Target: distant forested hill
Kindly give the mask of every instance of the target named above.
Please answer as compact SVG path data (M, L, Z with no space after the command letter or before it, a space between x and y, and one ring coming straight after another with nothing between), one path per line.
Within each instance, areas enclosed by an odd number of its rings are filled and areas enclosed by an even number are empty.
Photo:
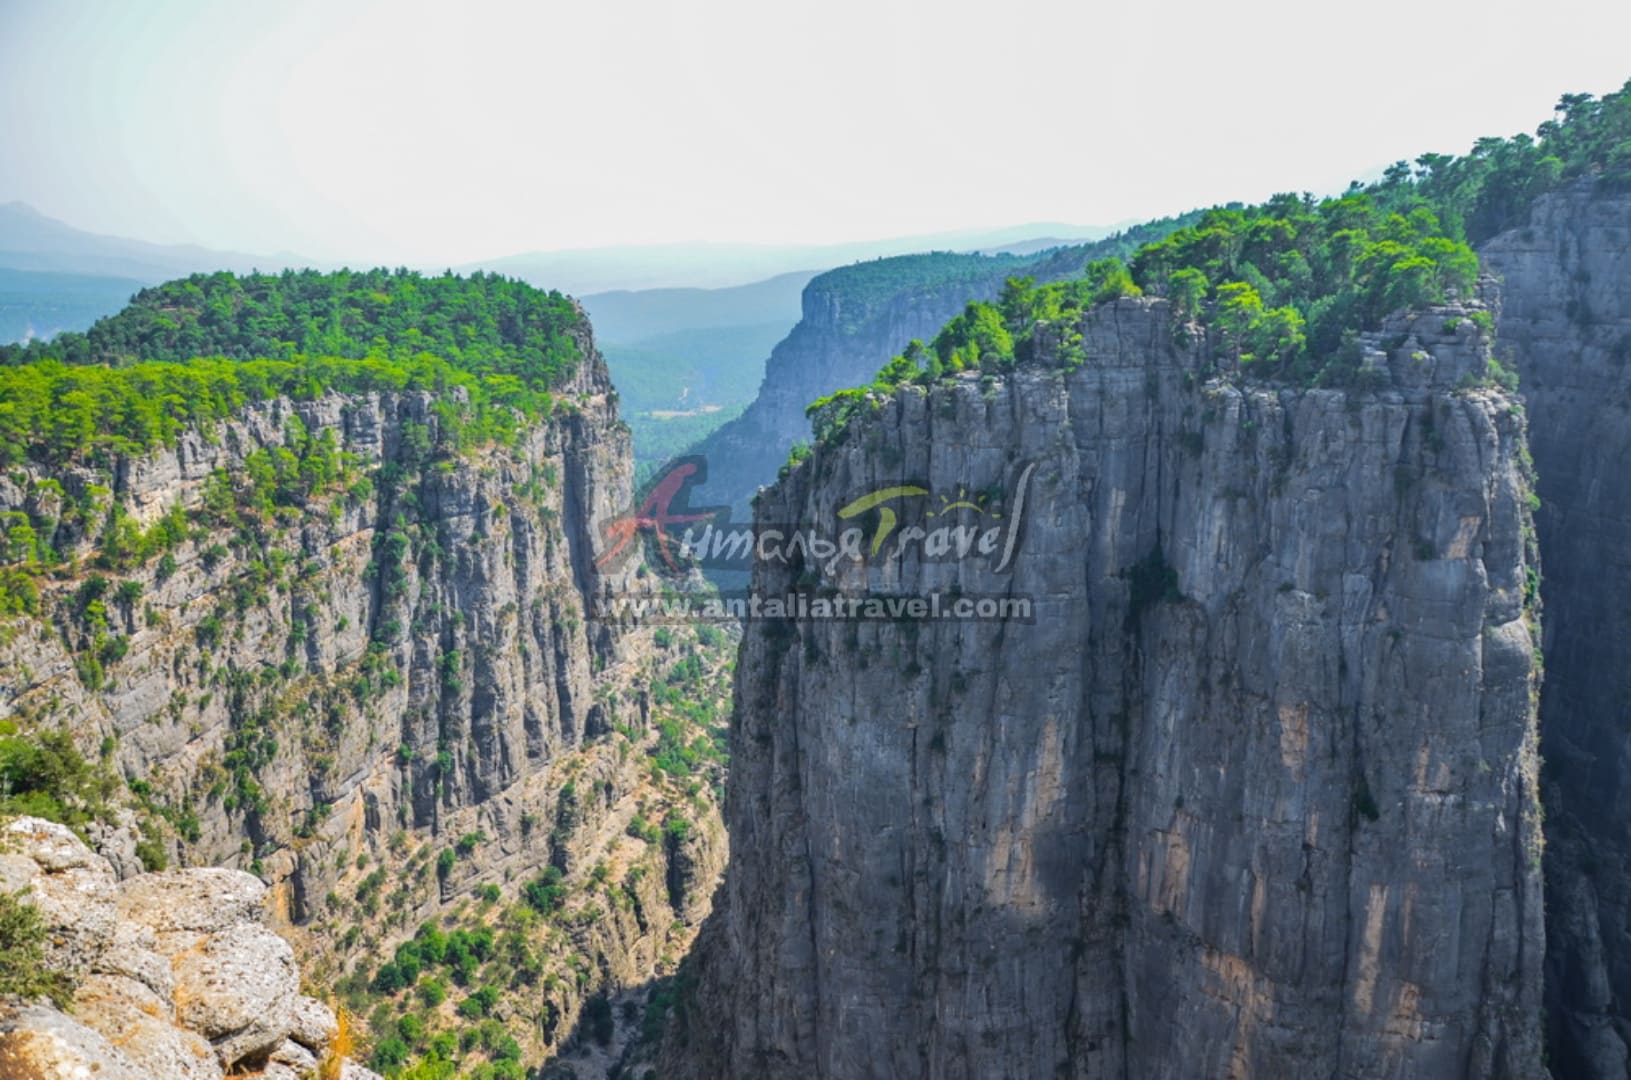
M278 275L201 275L143 290L118 314L99 321L85 334L66 333L52 341L0 347L0 447L12 461L27 456L54 461L124 452L165 442L189 426L225 417L247 402L282 395L311 398L329 390L422 389L464 392L442 398L449 437L476 440L505 437L520 415L536 415L551 408L551 392L580 364L587 327L580 309L565 296L493 275L426 277L413 272L376 270L364 272L288 272Z

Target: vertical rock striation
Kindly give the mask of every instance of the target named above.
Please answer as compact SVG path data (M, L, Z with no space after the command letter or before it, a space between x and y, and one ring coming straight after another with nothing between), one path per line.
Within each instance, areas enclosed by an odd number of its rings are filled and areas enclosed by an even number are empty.
M898 392L759 498L764 522L834 522L838 508L869 490L911 482L936 493L985 492L1010 509L1031 465L1020 552L1012 568L924 559L840 570L839 590L1030 597L1033 620L752 621L740 653L728 811L733 861L695 955L695 989L665 1048L666 1065L689 1077L1531 1077L1539 1075L1542 918L1530 542L1523 411L1509 394L1482 382L1490 345L1464 310L1436 309L1364 340L1369 389L1295 389L1220 376L1162 301L1120 300L1084 317L1085 365L1069 373L1034 365L985 384L972 376ZM763 564L754 589L768 597L816 578L815 568Z
M462 461L424 462L439 425L434 396L424 393L337 395L253 406L218 431L190 434L175 448L124 461L102 496L90 471L51 475L36 469L0 481L0 510L52 522L53 480L68 499L97 498L122 505L140 524L157 520L174 504L198 514L216 474L240 475L251 452L283 448L292 421L309 433L331 433L362 475L382 478L291 516L196 532L167 569L151 563L119 576L141 584L138 603L108 603L111 626L129 644L101 687L88 687L74 670L78 630L67 615L63 634L11 634L0 661L9 673L0 706L22 716L66 718L90 745L106 736L122 770L197 818L183 851L190 862L247 864L241 841L287 886L287 912L300 920L335 881L334 853L357 830L441 825L461 817L506 840L519 835L518 785L606 721L594 698L594 671L620 659L620 638L585 616L592 597L605 587L592 563L593 528L628 505L632 469L626 431L617 423L603 366L585 336L584 352L593 358L563 391L558 415L526 430L517 446L491 446ZM99 535L46 537L89 563Z
M1589 180L1539 200L1526 224L1490 240L1480 253L1485 265L1503 278L1499 341L1521 372L1542 505L1535 519L1544 556L1546 678L1540 706L1547 828L1547 996L1551 1058L1559 1076L1617 1080L1627 1075L1631 992L1631 729L1625 721L1631 678L1626 656L1631 637L1631 486L1625 483L1626 462L1631 459L1631 195L1598 190Z

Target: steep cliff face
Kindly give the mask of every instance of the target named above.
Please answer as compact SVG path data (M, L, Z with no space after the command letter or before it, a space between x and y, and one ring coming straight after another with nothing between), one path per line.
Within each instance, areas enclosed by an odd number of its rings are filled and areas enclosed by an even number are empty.
M667 1066L689 1076L1533 1077L1542 1073L1539 1005L1542 927L1532 594L1523 411L1509 394L1481 382L1490 346L1463 310L1437 309L1366 339L1371 390L1293 389L1220 376L1161 301L1123 300L1090 311L1081 327L1087 362L1070 373L1033 365L986 384L971 376L898 393L760 498L764 522L829 522L855 496L895 485L988 494L1012 514L1028 468L1021 547L1009 571L973 559L840 567L837 591L1031 598L1034 619L750 622L740 656L728 809L733 861L696 953L696 990L666 1047ZM761 564L754 590L768 597L821 578L813 567ZM932 497L901 511L900 529L922 523Z
M312 807L365 801L388 824L429 824L489 799L603 720L593 700L591 669L617 657L613 636L583 618L586 597L602 586L586 554L592 525L622 508L628 489L627 444L604 400L605 384L590 372L570 389L561 417L527 430L521 445L480 450L467 461L424 461L438 423L431 394L340 396L257 405L218 432L186 436L178 447L124 462L105 489L89 471L54 476L31 468L0 486L0 512L22 512L43 523L63 519L50 501L88 499L104 510L117 503L142 527L179 505L195 520L208 513L212 477L243 477L250 454L284 449L294 419L307 434L332 434L357 483L316 505L264 514L233 510L206 521L164 568L155 561L105 578L139 583L139 600L105 599L112 630L126 639L126 651L94 689L75 674L74 652L83 629L69 622L61 635L19 634L10 641L6 667L26 674L5 688L12 710L66 711L77 727L115 740L118 765L166 794L190 798L199 826L187 853L211 864L237 860L245 829L258 845L287 845L295 822ZM225 763L229 745L264 735L279 742L259 767ZM95 519L84 535L53 537L89 564L102 536ZM170 785L214 770L226 773L216 798ZM292 895L297 917L306 898L330 876L321 872ZM368 685L336 686L337 675L378 674ZM401 744L431 752L394 761ZM280 877L301 869L292 851ZM372 479L387 465L399 479ZM533 503L516 494L534 484Z
M27 466L0 480L0 516L27 523L69 561L46 586L45 618L14 620L0 645L0 713L31 727L67 726L89 751L98 746L167 827L171 860L251 869L271 883L273 914L301 945L326 985L351 968L366 987L375 963L422 921L464 906L478 890L510 895L548 866L560 872L566 915L589 910L596 864L615 863L614 893L636 865L643 875L541 949L547 963L589 960L586 972L548 981L517 1030L535 1053L567 1037L585 1000L601 988L644 982L684 951L724 860L723 830L707 784L671 782L649 759L660 738L649 687L698 644L596 617L595 598L645 581L638 555L604 573L594 562L600 526L629 507L632 467L627 430L617 419L605 371L584 322L577 331L584 364L558 391L553 415L523 428L514 443L446 451L442 403L429 393L320 394L309 400L272 399L151 455L125 457L111 474ZM179 524L162 558L130 556L112 530L138 535L167 520ZM627 834L637 814L662 821L672 810L689 826L666 840ZM278 488L284 471L328 476L301 499Z
M1526 224L1491 240L1480 253L1487 267L1504 278L1499 340L1521 371L1542 506L1535 518L1545 559L1546 677L1541 709L1547 827L1548 1011L1552 1059L1560 1076L1624 1077L1631 1040L1631 819L1631 733L1624 720L1631 679L1625 656L1631 637L1631 573L1624 541L1631 523L1631 489L1623 480L1631 433L1631 196L1597 190L1590 181L1539 200Z

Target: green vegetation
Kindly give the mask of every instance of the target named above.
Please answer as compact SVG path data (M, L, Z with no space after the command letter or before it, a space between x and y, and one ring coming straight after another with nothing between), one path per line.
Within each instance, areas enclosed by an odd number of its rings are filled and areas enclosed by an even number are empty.
M553 405L549 391L574 369L581 355L574 336L582 317L569 299L494 275L424 277L409 271L289 272L276 276L201 275L145 290L123 311L80 334L64 334L48 343L0 347L0 454L9 465L30 458L46 463L86 460L96 464L171 442L184 430L210 428L248 403L283 395L304 400L329 392L425 390L437 394L442 440L456 447L512 437L519 416L545 415Z
M620 413L631 429L639 478L687 449L742 412L755 395L772 349L786 334L790 323L679 330L632 343L602 344L602 351L619 396Z
M39 731L22 734L12 721L0 720L0 815L33 816L76 827L107 815L110 799L120 786L116 777L102 763L87 761L78 751L65 731Z
M402 634L408 563L435 546L413 517L412 482L475 444L510 441L523 422L555 407L550 391L578 364L582 317L570 300L494 276L427 278L404 271L199 276L142 291L127 309L81 334L0 350L0 458L8 465L90 466L90 481L69 485L21 468L11 474L28 496L29 513L9 512L0 523L0 618L51 614L86 689L99 690L115 677L138 620L159 627L169 615L145 602L140 580L115 576L152 564L160 582L177 572L187 544L207 571L231 559L239 568L192 626L205 678L230 704L232 722L206 798L257 815L268 805L255 776L279 751L275 731L287 720L322 720L322 731L303 736L318 770L334 762L326 749L350 707L367 705L400 681L389 647ZM120 458L176 440L185 430L216 438L215 425L247 404L284 394L299 401L333 391L412 390L432 393L431 416L403 422L394 459L367 475L329 427L308 430L297 415L285 415L282 443L250 450L240 469L215 471L204 482L199 503L140 525L110 488ZM300 695L286 692L305 668L298 656L317 562L299 562L287 548L289 529L320 514L336 519L349 504L401 496L397 513L377 537L374 565L389 612L379 619L361 661L338 680L310 679ZM271 604L280 590L290 599L289 657L263 670L211 669L210 655L242 634L244 612ZM85 812L82 794L12 778L0 797L20 811L69 820ZM143 807L181 827L193 813L142 797ZM18 775L43 765L9 751L3 767ZM153 865L165 858L162 836L145 839L143 858ZM182 694L169 708L176 721L188 703ZM315 822L297 823L296 834L308 836Z
M286 271L277 275L201 274L142 290L122 312L98 321L86 334L65 333L50 341L0 347L0 362L13 365L52 357L69 364L127 365L148 360L186 361L202 355L241 360L316 355L358 359L383 349L431 353L474 375L511 375L535 385L548 386L579 358L570 336L582 321L575 304L563 296L494 274L424 276L412 271L379 269L359 272Z
M744 404L752 399L765 370L765 361L776 344L785 337L792 322L684 330L630 343L602 344L602 351L622 404L631 415L654 410L688 410L708 405Z
M736 403L716 410L672 415L658 412L631 413L626 415L634 445L638 483L647 480L662 466L687 451L716 430L742 414L746 408L746 403Z
M810 286L838 297L842 313L839 329L847 329L864 320L870 308L908 291L931 291L954 285L981 286L1025 273L1047 275L1055 264L1079 267L1085 262L1127 257L1141 246L1197 218L1197 211L1174 217L1147 222L1086 244L1074 244L1030 255L937 252L881 258L834 269L816 277Z
M702 654L691 647L687 655L675 664L663 679L651 681L651 695L656 708L653 720L659 736L651 751L653 768L673 779L705 778L722 797L725 763L728 758L728 729L719 714L720 695L697 692L710 676Z
M66 974L48 969L44 960L45 928L36 909L18 894L0 891L0 998L11 997L29 999L46 996L59 1008L66 1008L72 995L72 987Z
M1481 138L1466 155L1423 154L1413 163L1397 162L1371 190L1386 193L1404 192L1431 205L1455 233L1476 245L1504 230L1522 224L1536 198L1587 175L1609 190L1631 190L1631 83L1599 99L1587 94L1565 94L1557 104L1553 118L1540 125L1535 135Z
M1008 254L988 255L972 253L932 252L923 254L886 257L857 263L829 271L813 280L809 288L835 294L842 299L840 329L848 329L864 320L872 306L890 301L905 290L929 291L960 284L973 286L996 280L1008 274L1023 272L1036 258Z
M888 390L907 382L927 383L968 369L997 374L1035 356L1038 329L1053 326L1062 332L1051 359L1068 369L1084 361L1077 324L1083 311L1117 297L1171 294L1176 310L1210 330L1221 355L1271 375L1311 382L1339 377L1357 362L1357 354L1342 347L1353 331L1376 328L1386 314L1469 294L1477 274L1477 260L1465 242L1449 237L1429 207L1410 206L1408 216L1371 193L1359 193L1319 203L1308 197L1280 196L1258 207L1208 211L1195 223L1141 249L1129 267L1114 259L1091 262L1081 278L1037 287L1029 278L1011 278L998 303L971 303L926 349L916 342L881 371L872 389Z
M289 810L262 782L266 765L297 747L315 777L335 770L344 729L402 681L396 647L444 611L413 585L434 573L448 539L420 503L436 474L458 467L460 450L482 439L505 440L531 408L551 408L549 392L575 356L573 322L549 348L563 365L528 379L498 369L528 352L510 342L484 349L479 326L438 337L435 354L412 352L430 332L391 326L376 333L335 316L347 340L289 333L293 347L257 357L230 346L231 333L176 342L168 328L127 353L110 345L140 337L99 328L65 351L9 349L0 368L0 420L12 434L42 427L25 447L0 449L22 464L7 471L30 509L0 519L0 616L39 615L38 626L14 621L0 632L58 637L93 691L119 681L138 628L165 629L178 644L177 663L197 664L149 720L198 732L202 717L226 715L219 752L206 754L191 785L130 781L142 831L137 853L150 869L168 862L171 837L196 844L205 807L244 818L244 864L254 873L277 848L314 838L331 812L325 803ZM601 919L650 911L688 817L710 806L727 681L714 657L700 665L689 631L676 627L651 679L664 685L651 727L615 723L631 703L605 688L614 723L585 755L615 755L648 788L638 802L656 844L620 837L621 848L570 881L555 871L507 885L467 883L462 872L490 839L465 827L412 850L405 816L387 851L346 852L339 861L347 879L320 901L338 948L327 977L372 1035L359 1053L394 1077L523 1077L522 1055L561 1040L570 1010L598 989ZM243 403L286 392L296 398L371 383L442 389L423 420L400 419L386 459L376 470L343 451L341 433L283 412L281 437L234 448L244 464L207 475L188 505L142 518L115 492L121 456L163 443L195 423L206 440L225 436L209 426ZM27 737L0 721L0 813L31 813L81 825L124 796L112 771L78 757L65 735L32 736L62 705L56 700L27 703ZM338 523L370 507L381 511L362 578L379 598L365 617L360 657L333 666L309 661L310 635L357 623L322 603ZM437 790L463 759L457 730L429 742L384 747L412 782ZM523 468L515 507L490 507L495 530L550 499L562 482L556 467ZM582 824L584 808L612 797L612 783L582 774L564 791L552 827L564 835ZM459 695L481 663L479 649L448 646L432 655L438 689ZM163 583L202 571L212 574L211 589L180 610ZM304 278L194 280L225 295ZM410 914L463 893L405 946ZM436 291L440 282L384 274L381 292ZM143 294L148 316L182 304L166 288ZM64 412L79 418L54 430L47 419L67 395L83 392ZM668 949L682 945L686 928L663 924ZM552 828L541 811L524 815L522 829ZM203 343L227 354L202 360L183 355ZM722 648L723 635L706 627L695 639ZM241 649L259 650L266 663L239 664ZM205 329L212 315L168 315ZM710 733L687 729L692 716L707 716ZM36 466L68 465L55 482Z
M430 922L421 926L413 939L398 946L392 960L380 966L373 977L372 986L377 992L390 994L414 985L423 973L445 972L459 987L469 986L483 963L493 956L495 937L493 931L485 926L468 931L461 928L445 934Z
M558 1051L573 1029L592 1039L609 1038L602 960L605 921L665 919L671 863L694 838L695 823L714 806L729 689L729 637L712 628L663 627L661 652L647 659L651 699L649 719L618 688L602 687L596 698L610 713L608 730L559 766L565 770L552 812L528 812L522 829L549 828L551 845L571 846L588 820L588 809L614 797L614 782L584 768L611 755L641 776L628 826L570 875L554 864L504 886L491 882L464 887L452 881L461 858L489 842L479 831L457 831L416 846L406 831L394 835L381 861L346 859L359 873L325 899L319 928L340 943L329 976L343 1006L365 1019L371 1038L359 1056L392 1080L474 1076L505 1080L528 1076L527 1068L545 1047ZM652 924L664 940L662 965L671 969L690 933L682 922ZM414 932L407 913L452 889L465 893ZM398 761L422 757L398 748Z
M1448 231L1430 206L1415 200L1374 193L1353 193L1316 204L1311 198L1283 195L1244 211L1211 211L1198 223L1140 251L1132 263L1132 277L1147 291L1165 295L1175 291L1186 314L1214 331L1224 349L1241 364L1258 363L1280 375L1308 382L1319 378L1329 364L1350 369L1357 358L1343 349L1345 337L1357 331L1376 329L1387 314L1471 295L1479 265L1466 241Z
M549 915L558 910L564 902L568 890L562 883L562 875L558 867L550 866L545 869L542 874L524 886L522 893L524 901L540 915Z
M1392 166L1381 181L1325 201L1286 193L1257 206L1213 209L1142 245L1125 265L1114 255L1091 260L1080 279L1037 286L1030 277L1012 277L997 303L973 302L926 347L916 341L881 370L873 384L824 397L809 407L819 436L828 440L844 430L852 416L906 383L924 384L971 369L993 375L1041 357L1069 370L1086 361L1078 326L1084 310L1123 296L1153 295L1167 298L1179 323L1203 332L1217 355L1252 376L1310 385L1345 385L1358 374L1357 333L1377 330L1387 315L1471 296L1479 269L1472 245L1521 222L1537 197L1583 176L1609 188L1631 188L1631 85L1627 88L1598 100L1586 95L1567 95L1535 136L1483 139L1465 157L1431 154ZM1484 331L1491 329L1487 312L1474 312L1471 319ZM1492 369L1490 381L1510 386L1510 373Z

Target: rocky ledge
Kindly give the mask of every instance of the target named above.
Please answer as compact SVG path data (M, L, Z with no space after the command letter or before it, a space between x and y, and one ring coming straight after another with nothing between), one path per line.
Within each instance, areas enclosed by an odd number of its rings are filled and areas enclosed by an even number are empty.
M375 1075L338 1056L336 1015L325 1005L300 993L300 974L291 947L263 921L267 889L259 879L234 869L202 868L138 875L120 882L112 865L65 826L35 818L17 818L0 827L0 891L18 894L38 911L46 932L44 963L69 978L74 994L65 1012L44 1001L0 1000L0 1080L95 1076L99 1080L217 1080L228 1073L291 1080L318 1074L365 1080Z

